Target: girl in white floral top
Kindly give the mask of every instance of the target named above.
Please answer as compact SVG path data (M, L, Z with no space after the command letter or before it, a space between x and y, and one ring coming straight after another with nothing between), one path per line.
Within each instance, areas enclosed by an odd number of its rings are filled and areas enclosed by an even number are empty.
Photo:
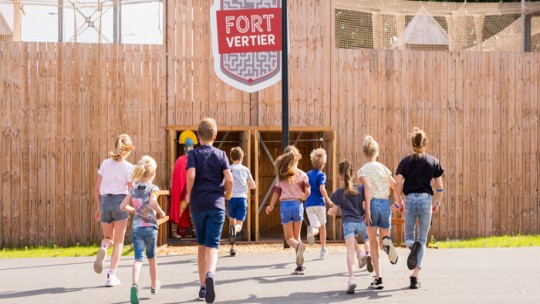
M390 188L395 189L396 183L392 176L391 171L384 165L378 162L379 149L378 143L369 135L364 138L363 149L363 153L367 161L357 172L360 182L364 185L365 199L366 204L365 219L371 250L371 255L368 259L368 270L375 270L376 276L374 281L370 284L369 288L380 289L384 288L382 281L378 250L379 244L377 236L378 231L382 240L382 248L388 255L390 262L393 264L397 263L398 258L397 253L390 238L391 216L391 204L389 198L390 192Z

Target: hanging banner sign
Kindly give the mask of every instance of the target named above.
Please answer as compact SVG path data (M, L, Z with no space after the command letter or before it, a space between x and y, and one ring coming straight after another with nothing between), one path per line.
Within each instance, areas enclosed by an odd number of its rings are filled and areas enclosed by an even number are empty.
M249 93L258 91L277 83L281 78L282 21L281 16L281 0L259 0L255 1L227 0L216 0L210 11L212 39L212 48L214 59L214 70L221 80L234 87Z

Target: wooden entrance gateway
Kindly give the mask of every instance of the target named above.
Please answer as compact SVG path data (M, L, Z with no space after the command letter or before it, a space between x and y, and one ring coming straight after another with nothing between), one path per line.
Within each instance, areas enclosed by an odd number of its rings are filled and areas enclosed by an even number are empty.
M235 146L241 146L245 153L244 163L251 171L258 187L248 195L248 212L243 231L243 241L280 241L282 237L282 230L279 213L279 205L269 217L264 212L265 207L269 204L271 196L271 189L275 181L273 170L273 164L275 160L281 153L281 129L277 127L237 127L225 126L219 128L217 138L213 145L229 154L230 149ZM290 133L291 143L297 146L303 157L298 167L306 172L312 169L309 157L310 152L316 148L323 148L327 151L328 157L324 171L327 175L327 189L331 194L337 186L337 159L336 132L330 127L290 127ZM171 126L167 127L169 144L168 159L169 177L171 177L175 161L183 153L182 145L178 144L178 138L181 132L188 130L197 131L195 126ZM335 229L341 225L334 216L328 222L328 235L332 240L341 239L341 229ZM179 240L168 238L169 245L193 244L195 240L193 236ZM170 231L168 226L165 230Z

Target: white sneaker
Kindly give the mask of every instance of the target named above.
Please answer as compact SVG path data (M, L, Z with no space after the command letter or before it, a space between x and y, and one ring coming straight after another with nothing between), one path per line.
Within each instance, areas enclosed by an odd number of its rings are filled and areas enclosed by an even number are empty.
M347 294L353 294L355 293L355 289L357 285L354 277L350 277L347 286Z
M312 227L310 226L308 226L307 229L307 240L309 244L314 244L315 239L314 238L314 232Z
M108 273L107 276L107 280L105 286L108 287L112 287L116 286L121 285L121 281L116 277L116 274L112 273Z
M100 273L102 272L104 260L105 260L107 252L105 248L101 247L98 251L97 254L96 259L94 263L94 271L99 274Z
M327 248L326 247L322 247L320 253L320 258L323 259L327 256L328 256L329 253Z

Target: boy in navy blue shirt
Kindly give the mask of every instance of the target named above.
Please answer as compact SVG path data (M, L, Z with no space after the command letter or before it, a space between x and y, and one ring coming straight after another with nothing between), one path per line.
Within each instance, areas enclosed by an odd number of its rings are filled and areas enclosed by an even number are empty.
M205 118L199 123L197 132L201 146L194 150L189 151L187 167L187 190L186 201L190 204L198 245L198 270L201 287L199 293L199 300L204 300L208 303L213 303L215 299L214 280L214 274L216 270L220 238L225 218L225 204L224 193L228 201L232 197L233 179L226 153L212 146L217 136L217 124L213 118Z

